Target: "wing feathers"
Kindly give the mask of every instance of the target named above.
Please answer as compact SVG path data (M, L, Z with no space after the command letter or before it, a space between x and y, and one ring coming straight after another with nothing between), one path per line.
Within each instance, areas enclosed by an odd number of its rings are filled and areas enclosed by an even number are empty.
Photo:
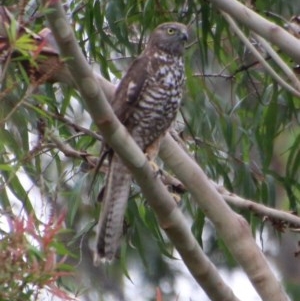
M120 82L115 95L114 100L112 103L112 107L116 115L123 124L126 125L126 121L131 115L136 103L138 102L141 92L144 88L147 83L147 80L150 61L148 56L143 55L134 60L134 61L128 70L125 77Z

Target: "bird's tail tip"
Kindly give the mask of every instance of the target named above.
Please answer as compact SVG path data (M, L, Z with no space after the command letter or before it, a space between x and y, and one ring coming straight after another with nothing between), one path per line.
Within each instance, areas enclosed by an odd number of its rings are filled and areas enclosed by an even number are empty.
M106 256L101 256L95 249L93 256L93 263L95 267L96 265L96 267L101 265L102 264L107 264L107 263L109 264L113 262L113 259Z

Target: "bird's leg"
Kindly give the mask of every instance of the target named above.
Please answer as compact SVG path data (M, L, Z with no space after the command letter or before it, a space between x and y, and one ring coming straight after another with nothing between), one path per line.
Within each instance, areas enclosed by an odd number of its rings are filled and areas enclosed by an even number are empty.
M180 195L178 193L170 192L171 195L175 201L177 205L180 205L181 204L181 200L182 200Z
M156 163L154 161L158 154L160 143L160 139L158 139L148 147L146 148L145 153L146 156L149 162L149 163L153 170L156 176L162 175L160 169Z
M162 177L164 173L164 171L160 169L154 160L157 156L158 154L160 143L160 139L157 139L150 147L146 148L146 150L145 154L154 172L155 176L159 176ZM177 204L179 204L181 200L180 194L175 192L177 191L173 191L172 186L170 188L170 185L165 185L172 196L176 203Z
M156 176L160 176L161 174L161 170L159 166L157 165L155 161L151 159L148 155L148 153L145 153L146 156L151 167L153 171Z

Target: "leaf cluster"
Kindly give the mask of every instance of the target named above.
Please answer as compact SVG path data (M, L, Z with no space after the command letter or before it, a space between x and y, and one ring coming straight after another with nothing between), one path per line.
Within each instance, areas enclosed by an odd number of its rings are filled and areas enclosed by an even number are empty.
M25 219L13 217L7 215L10 227L10 232L1 231L0 248L0 260L1 264L0 283L0 299L4 301L13 300L38 300L41 290L45 289L54 295L65 298L63 300L76 300L68 296L68 294L56 286L56 282L61 276L70 275L71 271L71 267L63 263L63 260L57 262L57 255L67 256L71 254L65 249L63 244L57 241L56 236L62 228L62 219L45 225L42 225L31 217L26 221Z

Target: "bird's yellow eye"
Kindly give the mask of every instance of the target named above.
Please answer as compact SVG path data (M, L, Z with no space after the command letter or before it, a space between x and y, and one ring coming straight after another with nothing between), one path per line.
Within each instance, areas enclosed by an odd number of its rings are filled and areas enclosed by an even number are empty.
M169 28L168 27L167 32L169 35L174 35L175 34L175 30L173 28Z

